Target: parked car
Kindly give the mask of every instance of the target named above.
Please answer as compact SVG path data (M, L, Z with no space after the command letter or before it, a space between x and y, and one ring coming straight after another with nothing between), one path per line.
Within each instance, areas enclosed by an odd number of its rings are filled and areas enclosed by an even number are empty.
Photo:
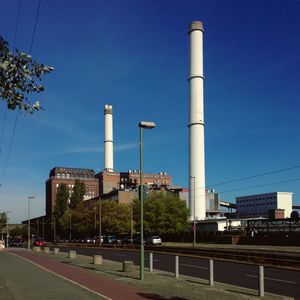
M94 244L96 240L94 238L86 237L88 238L84 238L82 241L82 243L89 243L89 244L93 243Z
M100 242L99 236L96 236L95 239L95 244L99 244ZM105 242L104 241L104 237L102 235L101 237L101 243Z
M134 238L130 236L125 236L122 240L122 244L133 244L134 242Z
M44 247L46 243L45 242L42 238L38 238L34 240L33 240L32 244L33 246Z
M162 241L160 237L158 236L148 236L145 240L145 244L148 245L161 245L162 243Z
M12 239L10 240L9 241L9 246L12 247L21 247L22 245L22 239Z
M119 244L121 243L121 239L119 239L114 235L107 235L109 236L105 236L104 239L104 243L111 244Z

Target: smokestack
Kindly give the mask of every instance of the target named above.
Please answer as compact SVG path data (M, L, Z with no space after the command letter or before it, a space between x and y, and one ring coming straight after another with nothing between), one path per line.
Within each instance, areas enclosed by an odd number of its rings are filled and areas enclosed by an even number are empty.
M111 172L113 172L114 168L113 163L113 123L112 106L110 105L105 105L104 108L104 170Z
M189 115L189 194L189 205L191 216L191 220L203 220L206 216L205 181L205 167L204 144L204 118L203 87L204 83L203 68L203 35L204 29L202 21L194 21L189 25L190 51L190 71L188 80L189 82L189 96L190 100Z

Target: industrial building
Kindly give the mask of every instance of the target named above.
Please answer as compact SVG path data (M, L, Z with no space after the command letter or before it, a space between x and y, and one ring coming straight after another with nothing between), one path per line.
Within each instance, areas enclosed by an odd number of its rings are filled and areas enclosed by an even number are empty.
M271 192L273 193L268 193L237 197L236 198L236 218L256 218L258 217L269 218L270 214L271 213L275 214L276 218L280 217L283 218L289 218L291 214L292 210L292 197L293 193L287 192ZM279 214L276 217L276 213Z
M91 169L73 168L59 167L55 167L50 171L49 176L46 182L46 216L50 218L53 214L56 201L56 194L58 186L63 183L67 185L69 191L70 197L74 187L74 185L77 178L85 184L86 192L84 196L84 201L99 196L99 186L98 179L95 178L95 172Z
M104 170L97 174L91 169L60 167L55 167L50 171L49 176L46 182L46 215L49 219L53 214L56 201L56 194L58 186L63 183L67 185L71 197L76 178L84 183L86 188L86 192L83 200L98 199L100 195L102 200L117 200L121 203L131 203L132 200L137 197L137 190L140 183L140 175L138 170L129 170L126 172L116 172ZM165 172L161 172L157 174L143 174L143 184L146 185L149 190L167 190L171 187L172 177Z

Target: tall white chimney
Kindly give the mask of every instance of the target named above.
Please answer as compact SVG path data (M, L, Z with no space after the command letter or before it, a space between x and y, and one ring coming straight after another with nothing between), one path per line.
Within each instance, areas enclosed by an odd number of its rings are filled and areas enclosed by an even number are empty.
M110 105L105 105L104 108L104 170L111 172L113 172L114 168L113 161L113 123L112 106Z
M190 71L188 80L189 82L189 105L189 157L189 205L191 216L191 220L201 220L205 219L206 215L205 184L205 166L204 143L204 117L203 88L204 84L203 67L203 35L204 29L202 21L193 21L189 27L190 49Z

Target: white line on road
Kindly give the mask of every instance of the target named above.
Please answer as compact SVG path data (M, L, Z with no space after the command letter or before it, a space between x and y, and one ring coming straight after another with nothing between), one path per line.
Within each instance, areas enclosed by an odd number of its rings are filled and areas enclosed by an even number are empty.
M125 257L127 255L123 254L119 254L115 253L114 255L116 256L120 256Z
M203 267L195 265L185 264L179 264L182 266L192 267L193 268L204 269L208 270L208 267Z
M292 284L296 284L296 282L292 281L285 280L272 278L266 277L263 278L266 280L268 280L282 282ZM257 278L259 277L256 275L246 274L245 276Z

